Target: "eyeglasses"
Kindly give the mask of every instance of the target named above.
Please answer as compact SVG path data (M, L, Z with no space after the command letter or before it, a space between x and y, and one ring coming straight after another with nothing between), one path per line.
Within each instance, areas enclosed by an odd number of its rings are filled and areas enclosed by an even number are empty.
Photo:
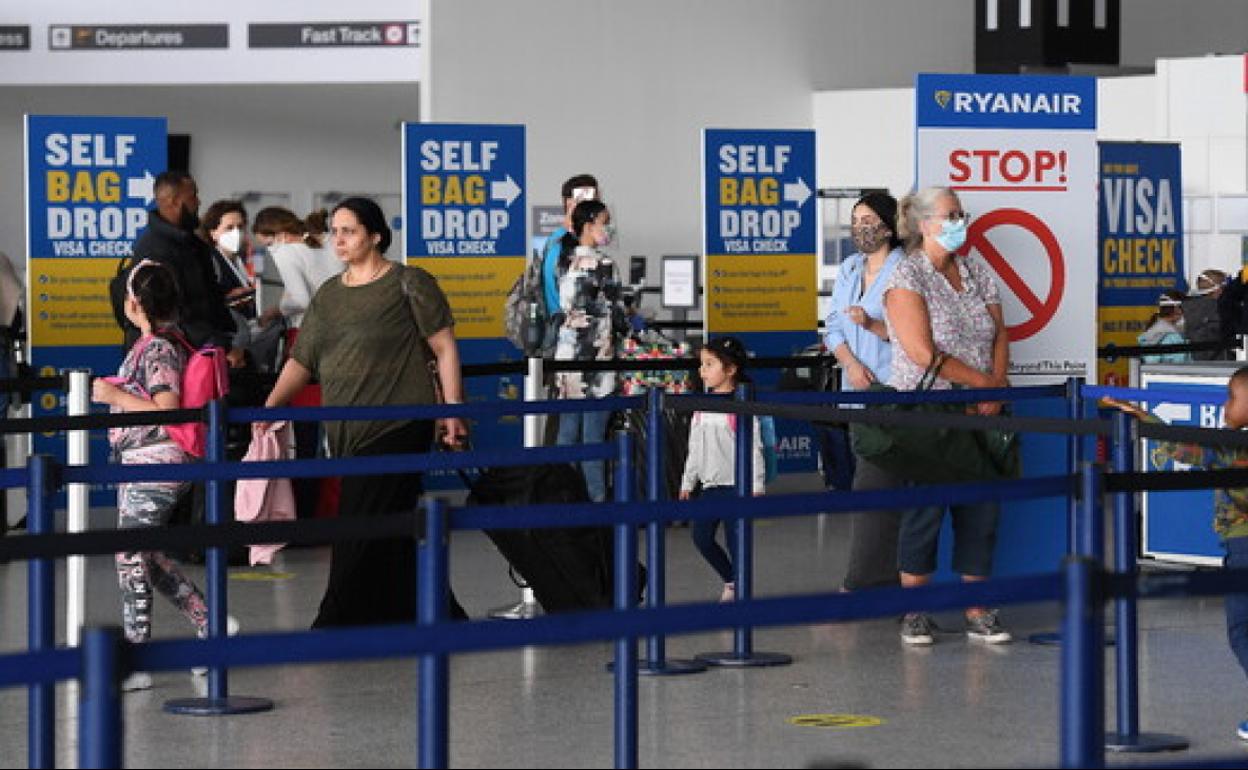
M928 218L945 219L951 223L968 222L971 220L971 214L960 210L954 210L943 216L933 214L928 216Z

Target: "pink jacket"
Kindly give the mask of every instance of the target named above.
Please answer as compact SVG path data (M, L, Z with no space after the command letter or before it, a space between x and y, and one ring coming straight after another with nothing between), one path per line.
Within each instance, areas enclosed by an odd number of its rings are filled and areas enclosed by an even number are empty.
M235 519L243 522L286 521L296 519L296 511L293 487L289 479L242 479L237 482L235 500ZM289 422L272 423L268 430L253 429L252 440L243 461L250 462L284 460L289 459L290 429ZM250 565L270 564L273 556L285 544L259 544L250 546Z

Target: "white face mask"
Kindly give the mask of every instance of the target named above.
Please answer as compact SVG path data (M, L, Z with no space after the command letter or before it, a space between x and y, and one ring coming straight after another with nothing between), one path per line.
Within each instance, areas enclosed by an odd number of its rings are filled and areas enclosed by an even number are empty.
M232 255L239 253L242 241L242 234L240 228L232 228L221 235L218 240L218 246L229 254Z

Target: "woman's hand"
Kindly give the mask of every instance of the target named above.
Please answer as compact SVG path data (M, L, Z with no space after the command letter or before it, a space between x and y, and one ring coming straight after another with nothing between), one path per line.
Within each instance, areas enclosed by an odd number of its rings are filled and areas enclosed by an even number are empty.
M1098 401L1098 406L1105 408L1114 408L1138 418L1146 416L1147 412L1134 403L1109 397L1103 397Z
M679 492L678 499L684 501L691 499L691 490L680 490Z
M124 394L123 390L102 377L95 377L92 383L92 394L91 398L94 403L104 404L112 406L115 405L120 395Z
M845 312L846 317L853 323L860 326L865 327L873 320L863 307L854 305L847 308Z
M865 390L869 389L870 385L876 381L874 374L864 365L860 362L856 362L849 365L846 372L852 387L856 390Z
M1001 413L1003 406L1003 402L982 402L975 404L975 412L982 416L995 416Z
M461 418L443 418L436 421L436 434L441 442L450 449L456 449L467 442L469 436L466 422Z

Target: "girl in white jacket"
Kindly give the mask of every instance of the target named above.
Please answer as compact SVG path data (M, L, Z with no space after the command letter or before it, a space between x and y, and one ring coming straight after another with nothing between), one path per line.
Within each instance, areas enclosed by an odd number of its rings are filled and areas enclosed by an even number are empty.
M692 418L688 453L679 495L681 500L689 499L696 487L701 486L700 497L723 497L726 503L735 496L735 452L737 415L723 412L695 412ZM706 393L731 394L739 383L749 381L744 369L748 357L743 344L734 337L722 337L710 341L701 349L699 374ZM734 601L736 579L732 556L736 551L736 532L732 522L725 529L727 552L715 540L722 519L696 520L690 529L696 548L723 580L724 585L720 601ZM759 419L753 418L753 495L763 495L766 470Z

